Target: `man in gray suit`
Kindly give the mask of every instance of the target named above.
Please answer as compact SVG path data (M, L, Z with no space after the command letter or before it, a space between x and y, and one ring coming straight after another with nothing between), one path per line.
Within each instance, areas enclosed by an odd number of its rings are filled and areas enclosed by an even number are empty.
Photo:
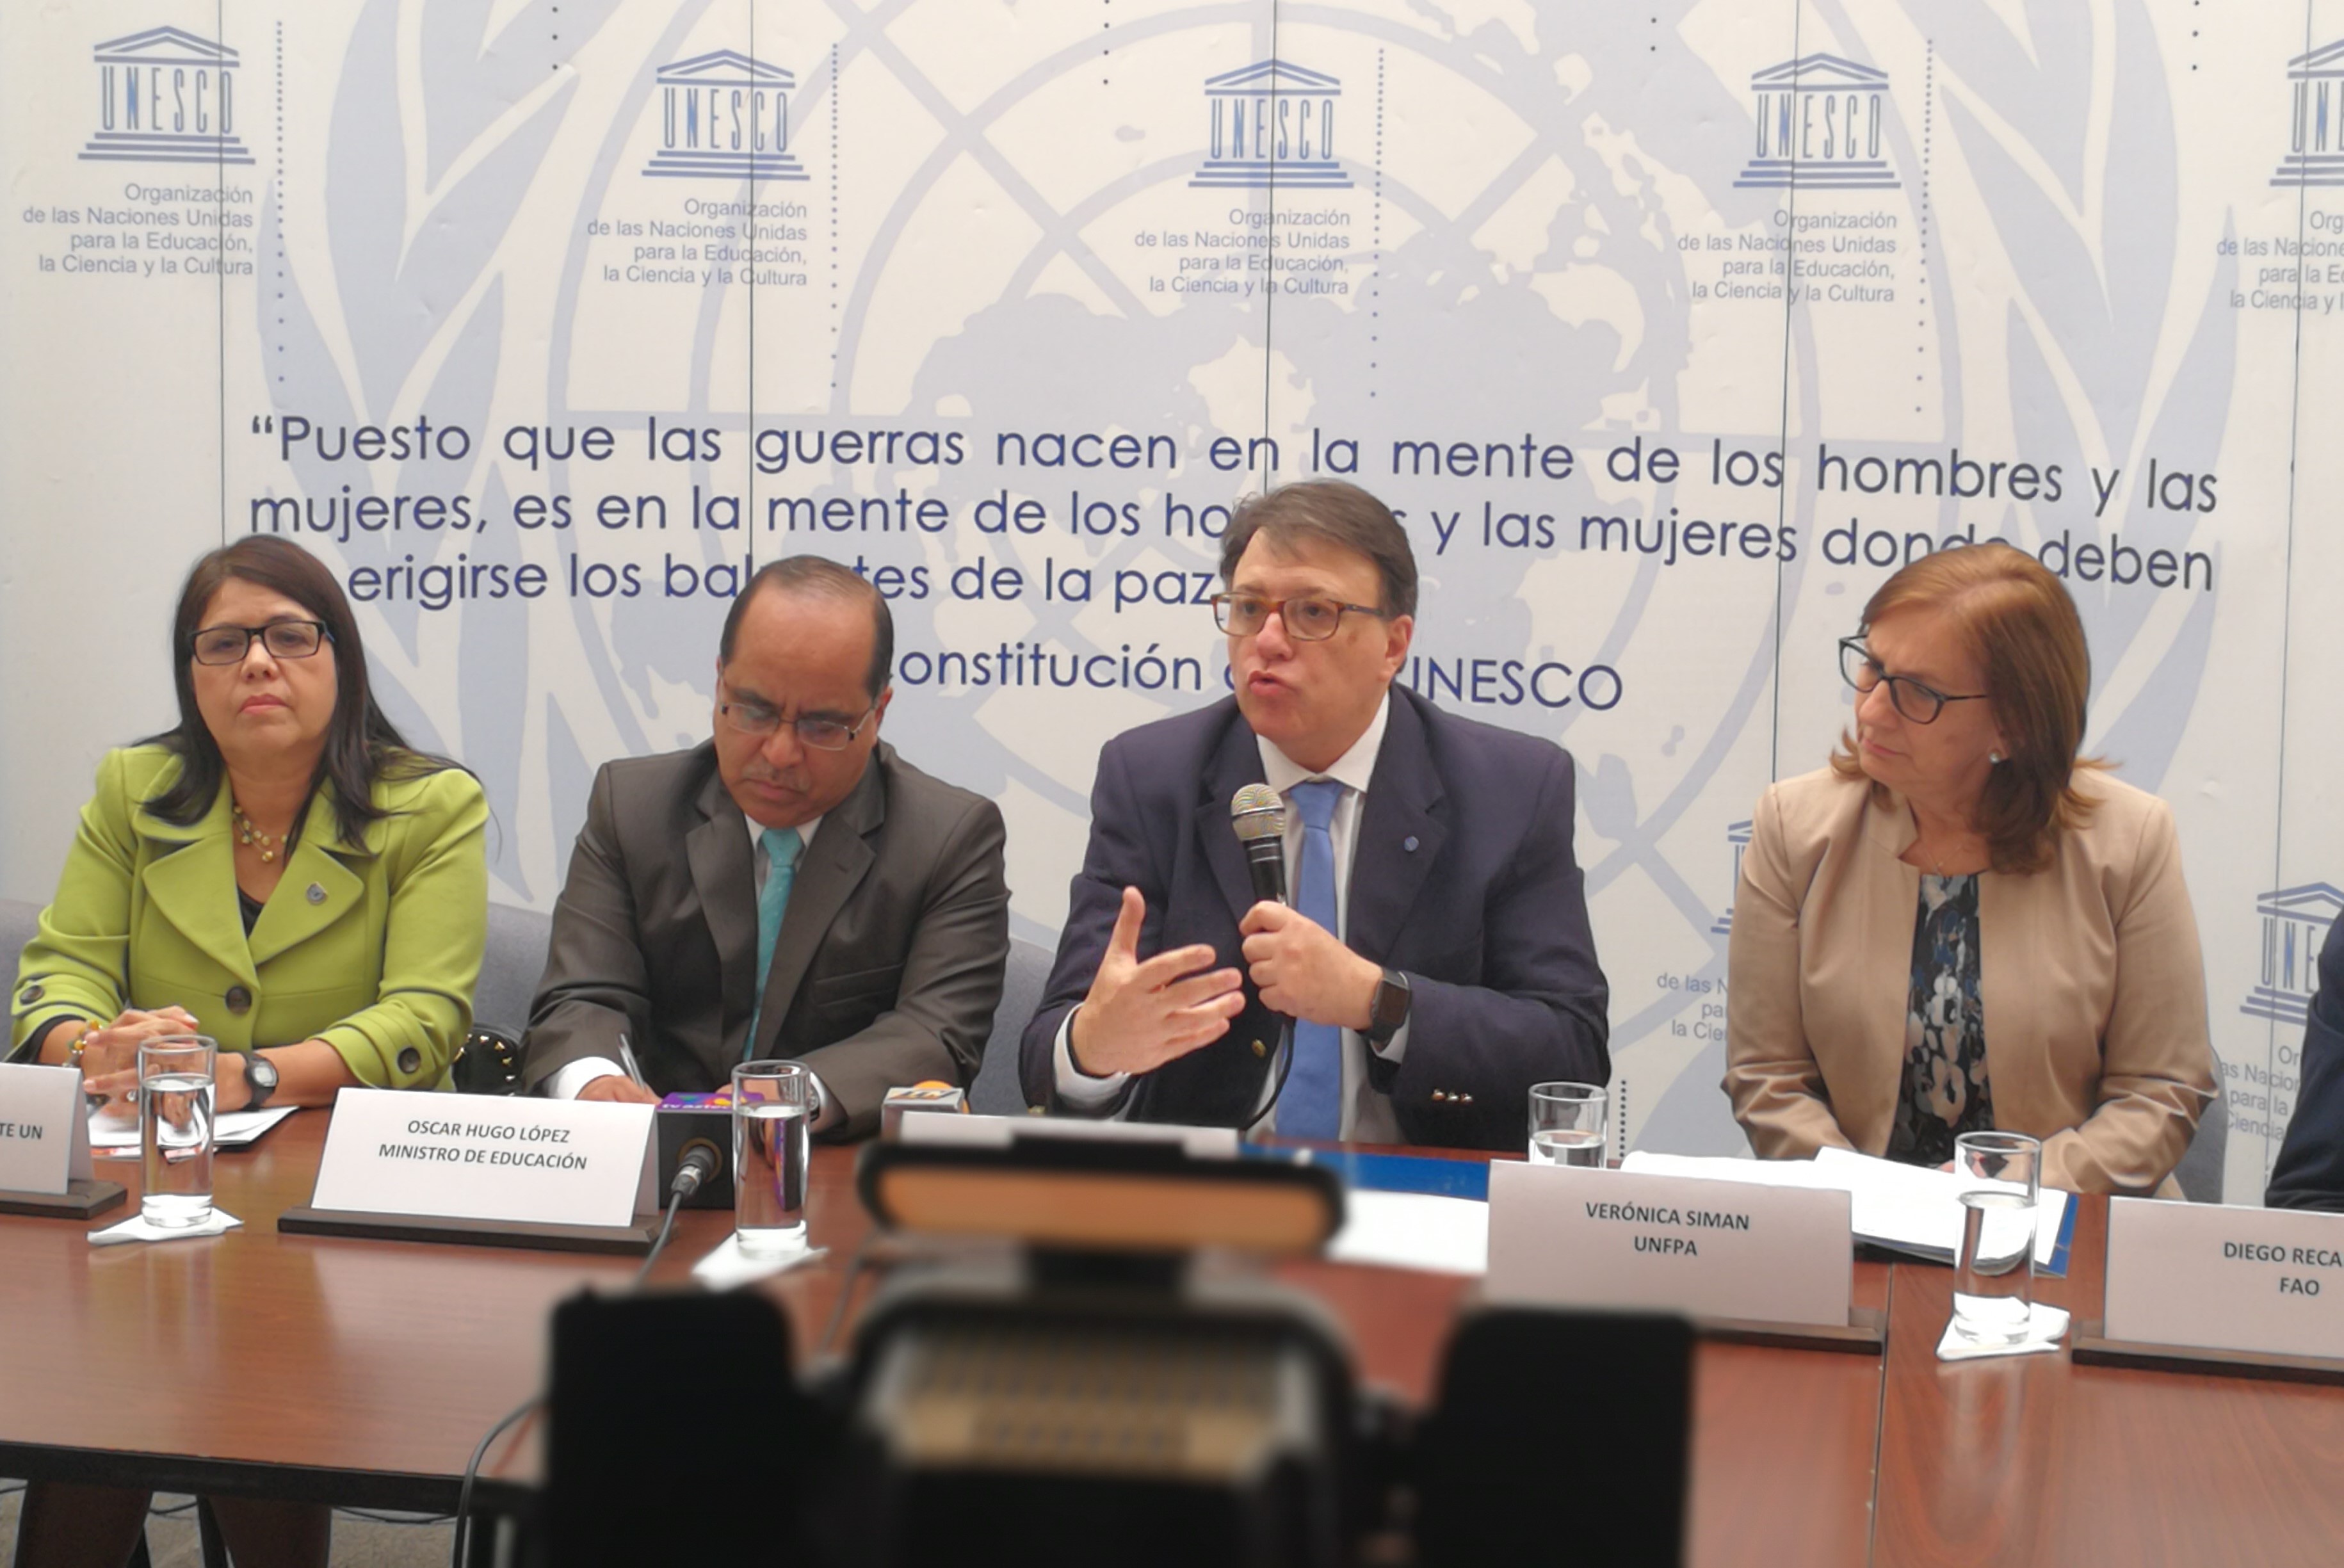
M884 598L854 572L823 558L799 555L763 567L732 606L721 639L712 741L688 751L613 762L600 770L554 916L549 958L524 1041L524 1081L556 1097L647 1102L666 1092L717 1089L743 1058L799 1058L814 1075L823 1102L813 1130L852 1138L874 1132L886 1090L926 1079L972 1082L1001 992L1008 945L1004 822L992 801L926 776L878 739L892 692L893 623Z

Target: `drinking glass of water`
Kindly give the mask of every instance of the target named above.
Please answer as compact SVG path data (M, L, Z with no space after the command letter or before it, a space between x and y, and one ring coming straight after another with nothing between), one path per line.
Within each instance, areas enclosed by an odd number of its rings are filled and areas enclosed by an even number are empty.
M767 1254L801 1249L806 1239L805 1202L810 1123L815 1104L812 1077L801 1062L764 1060L742 1063L732 1074L736 1237L743 1252Z
M1603 1087L1567 1082L1536 1084L1530 1089L1528 1156L1531 1162L1592 1168L1603 1168L1606 1156L1607 1092Z
M1956 1139L1955 1169L1962 1184L1963 1232L1955 1263L1953 1322L1955 1331L1975 1343L2010 1344L2026 1338L2029 1329L2041 1146L2036 1138L2011 1131L1962 1133Z
M157 1228L182 1229L206 1224L212 1215L216 1042L199 1035L157 1036L137 1045L138 1097L143 1164L142 1219Z

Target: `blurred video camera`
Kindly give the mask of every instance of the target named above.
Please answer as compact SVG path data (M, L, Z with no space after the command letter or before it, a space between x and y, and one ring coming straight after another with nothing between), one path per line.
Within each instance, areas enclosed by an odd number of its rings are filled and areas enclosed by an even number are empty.
M545 1562L562 1566L663 1561L892 1568L973 1562L1322 1567L1353 1563L1675 1563L1681 1555L1690 1401L1691 1329L1673 1317L1468 1310L1448 1344L1436 1404L1421 1414L1357 1381L1341 1330L1318 1301L1269 1277L1259 1261L1316 1256L1342 1224L1343 1191L1335 1175L1317 1166L1190 1157L1177 1145L1051 1138L992 1148L874 1144L861 1155L857 1189L898 1261L861 1315L847 1359L806 1379L793 1371L787 1322L756 1292L573 1298L555 1314L547 1479L535 1540Z

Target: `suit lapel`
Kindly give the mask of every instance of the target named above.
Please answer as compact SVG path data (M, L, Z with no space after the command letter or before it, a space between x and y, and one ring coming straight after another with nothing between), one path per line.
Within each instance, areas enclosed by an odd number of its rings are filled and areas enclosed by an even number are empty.
M157 852L141 875L150 902L188 941L248 986L258 986L255 959L243 933L237 900L227 789L223 784L207 815L187 827L167 823L142 811L136 819L141 835L157 845Z
M1833 1043L1816 1049L1817 1064L1830 1087L1833 1113L1856 1148L1877 1155L1886 1148L1903 1087L1904 1036L1910 1001L1911 954L1922 872L1900 858L1918 834L1906 802L1893 792L1884 803L1865 790L1860 841L1828 907L1825 931L1803 947L1801 988L1816 999L1807 1005L1831 1017L1809 1025L1807 1038ZM1892 1050L1873 1048L1881 1041L1897 1042Z
M246 942L251 963L257 967L358 910L363 903L364 879L325 846L335 842L338 829L329 790L322 787L313 794L298 843L288 858L278 886L271 895ZM380 848L382 824L371 825L366 849L341 853L369 858Z
M726 1082L739 1049L722 1021L736 1017L745 1021L753 997L757 937L753 855L743 814L712 766L695 804L702 820L684 835L686 856L698 902L719 957L721 993L712 1057L703 1058L716 1080Z
M1433 766L1421 716L1411 699L1397 690L1392 694L1389 719L1364 803L1350 877L1345 946L1376 962L1386 961L1440 852L1447 832L1444 787Z
M1255 901L1244 850L1231 825L1229 802L1238 791L1248 784L1266 782L1258 738L1232 708L1230 722L1202 782L1202 796L1194 812L1196 832L1208 866L1235 919L1240 920Z
M813 843L802 849L778 935L759 1017L755 1056L770 1057L799 984L831 926L875 860L877 855L868 841L884 824L884 790L881 760L892 753L884 745L874 749L854 790L820 822Z

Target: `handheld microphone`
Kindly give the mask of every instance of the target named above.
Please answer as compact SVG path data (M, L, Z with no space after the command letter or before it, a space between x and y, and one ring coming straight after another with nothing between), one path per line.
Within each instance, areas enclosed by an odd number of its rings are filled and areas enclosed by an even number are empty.
M1230 805L1234 831L1243 845L1256 900L1288 903L1285 867L1284 843L1286 808L1278 794L1264 784L1250 784L1238 790Z
M1284 849L1286 810L1280 796L1265 784L1254 784L1241 787L1230 802L1233 828L1243 846L1256 899L1288 905ZM1279 1032L1276 1053L1265 1083L1266 1093L1240 1128L1258 1122L1276 1102L1290 1070L1292 1057L1292 1019L1278 1017Z

